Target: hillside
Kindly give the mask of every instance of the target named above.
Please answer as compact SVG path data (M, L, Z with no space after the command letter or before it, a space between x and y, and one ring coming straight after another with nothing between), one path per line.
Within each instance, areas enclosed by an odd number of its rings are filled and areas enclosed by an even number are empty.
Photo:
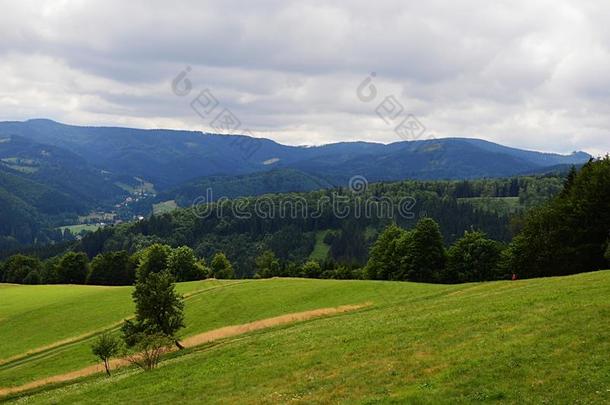
M508 243L512 236L511 220L517 215L549 199L561 191L565 179L561 177L528 177L463 181L410 181L370 184L362 193L354 193L345 188L269 195L240 199L240 216L230 207L235 201L225 201L225 210L213 205L207 206L199 198L207 198L207 189L212 188L214 199L230 194L237 195L244 192L258 193L263 187L288 188L296 186L289 180L297 174L304 179L300 184L315 187L317 181L301 173L272 172L259 175L245 175L232 181L211 179L173 193L161 194L163 201L177 201L184 208L129 224L125 224L85 236L75 247L92 257L104 251L123 249L133 252L155 240L173 246L186 245L192 247L198 256L210 260L216 251L223 251L232 262L238 277L252 277L255 273L255 258L265 250L271 250L282 260L300 263L306 260L316 248L326 254L320 261L328 259L347 265L364 265L369 249L380 231L392 221L406 228L412 228L422 216L427 216L439 222L446 243L450 244L473 228L482 231L494 239ZM371 209L369 216L356 209L367 202L371 208L381 198L395 202L392 212L383 212L381 208ZM398 212L399 201L414 202L407 212ZM326 241L316 241L316 235L330 230L334 231ZM339 216L332 202L340 200L345 211ZM302 202L288 206L292 200Z
M190 181L185 184L158 195L155 201L162 201L175 200L179 206L188 207L199 198L206 197L206 194L210 189L212 193L210 201L214 201L222 197L232 199L240 197L256 196L273 193L281 193L302 192L321 189L332 188L332 184L318 177L293 169L276 169L268 171L236 176L219 176L205 177Z
M182 336L288 313L340 305L370 303L368 307L351 312L265 329L215 342L174 355L157 370L146 373L127 367L110 378L97 375L55 387L40 388L26 396L28 403L204 402L209 403L245 402L260 403L295 401L299 402L468 403L480 401L500 401L514 403L600 403L610 400L608 353L610 349L610 332L606 326L610 310L610 271L568 277L449 286L387 282L302 280L280 279L223 283L212 281L181 284L181 291L194 293L187 301L187 327ZM2 341L9 342L13 333L28 337L25 328L34 328L38 318L50 326L43 340L12 343L13 349L2 347L2 358L64 340L64 344L42 354L28 356L0 365L0 387L17 386L43 377L76 370L94 362L88 351L89 338L81 338L87 332L110 328L131 310L127 288L2 286L2 291L13 305L0 309L0 318L19 329L2 328ZM42 297L40 304L15 300L34 294ZM51 306L56 319L63 317L65 322L56 323L46 320ZM82 302L81 311L75 312L68 308ZM106 305L88 305L99 300ZM78 338L69 345L67 337ZM28 320L19 321L27 313Z
M129 221L136 217L150 214L154 203L177 201L179 205L188 206L211 187L218 198L224 196L229 198L285 192L299 192L347 185L353 176L364 176L368 182L391 181L409 179L431 180L440 179L474 179L543 173L585 163L591 156L581 152L565 155L525 151L475 139L455 138L392 143L387 145L367 142L345 142L313 147L301 147L282 145L268 139L173 130L147 130L112 127L87 127L67 125L48 120L36 119L23 122L0 122L0 242L0 251L9 251L23 245L63 242L65 237L57 230L59 226L78 225L87 222L110 222Z
M105 127L82 127L62 124L48 120L31 120L23 122L0 122L0 135L18 135L39 143L65 148L81 157L93 166L112 173L140 177L152 182L160 191L198 177L220 175L227 176L258 172L276 168L293 168L321 176L338 184L345 184L350 177L356 174L367 177L371 181L409 179L449 179L511 176L534 171L561 164L582 164L590 158L588 154L580 152L564 155L526 151L476 139L454 138L393 143L387 145L365 142L345 142L314 147L299 147L282 145L268 139L243 136L230 136L188 131L162 130L147 130Z

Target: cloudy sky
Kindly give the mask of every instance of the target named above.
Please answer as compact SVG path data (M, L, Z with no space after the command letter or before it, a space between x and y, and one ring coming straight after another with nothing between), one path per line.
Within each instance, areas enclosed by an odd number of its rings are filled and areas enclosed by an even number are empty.
M419 1L392 0L312 1L263 0L175 1L55 1L0 0L0 120L22 120L41 116L68 123L210 130L213 117L197 115L189 103L206 89L219 102L215 111L229 110L241 123L240 131L290 144L319 144L345 140L400 141L394 129L403 116L413 115L426 129L424 137L474 136L517 147L558 152L585 150L598 155L610 151L610 4L607 0ZM378 106L392 96L395 115ZM184 71L188 81L178 80L174 90L171 83Z

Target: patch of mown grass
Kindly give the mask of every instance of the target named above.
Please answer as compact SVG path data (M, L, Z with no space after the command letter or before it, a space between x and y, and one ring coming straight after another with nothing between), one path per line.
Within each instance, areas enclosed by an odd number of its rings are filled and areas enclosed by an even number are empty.
M53 286L14 286L19 291L18 302L39 302L30 308L25 304L15 304L16 308L10 318L18 327L10 333L14 337L23 334L36 335L35 343L15 342L15 354L21 354L71 337L77 339L43 351L0 365L0 387L16 386L41 378L76 370L92 365L97 361L90 353L90 344L97 333L110 328L117 333L122 320L132 315L131 287ZM184 294L188 293L185 310L187 327L179 334L183 337L225 326L240 324L293 312L357 303L372 299L382 300L391 297L397 289L403 289L410 284L396 283L292 279L269 279L265 280L210 280L201 282L179 283L178 290ZM443 288L440 286L427 286L422 284L409 287L413 291ZM53 326L38 334L38 325L46 325L49 319L57 320ZM37 301L34 297L40 289L48 292L48 296ZM0 339L8 332L0 327ZM104 298L94 293L105 290ZM64 318L68 323L58 321Z
M279 310L267 303L263 293L287 309L306 309L309 301L340 303L342 295L349 301L373 296L373 306L359 311L256 332L234 338L174 357L152 373L131 371L108 379L102 376L57 389L50 388L27 397L28 402L39 403L170 403L275 403L280 402L315 403L462 403L485 402L532 403L602 403L610 401L610 329L607 324L610 317L610 271L568 277L452 286L434 286L408 283L332 282L311 281L323 289L318 292L312 290L288 303L287 294L278 292L286 282L288 291L306 288L307 279L301 285L290 279L239 285L226 290L224 305L234 305L221 316L238 311L242 320L249 318L247 307L258 307L269 315ZM192 304L198 308L221 299L221 294L216 298ZM198 320L207 316L190 314ZM229 304L237 298L242 304ZM220 310L212 305L210 311Z
M170 212L178 208L178 206L175 200L168 200L170 201L166 201L155 204L153 204L153 214L158 215Z
M314 260L320 262L324 261L327 257L330 249L330 246L324 242L324 238L325 238L329 231L330 230L323 230L321 231L317 231L315 237L315 243L314 248L309 257L310 260Z

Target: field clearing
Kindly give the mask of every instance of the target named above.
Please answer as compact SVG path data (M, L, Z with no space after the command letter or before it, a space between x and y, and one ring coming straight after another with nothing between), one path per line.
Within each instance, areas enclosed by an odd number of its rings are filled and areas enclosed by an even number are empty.
M273 403L280 402L315 403L462 403L485 402L533 403L601 403L610 401L610 327L610 270L568 277L446 286L388 282L279 279L240 281L226 288L213 288L190 297L186 304L188 328L183 333L184 337L225 326L241 324L282 314L371 301L371 306L358 311L256 331L173 354L157 370L147 373L131 368L122 369L111 378L96 375L66 386L41 388L26 399L33 403L148 403L152 402L209 403ZM31 379L40 378L40 368L31 368ZM13 305L12 316L29 308ZM9 289L22 287L2 287L0 294ZM192 292L201 286L190 285ZM6 386L6 375L0 386Z
M95 224L76 224L78 225L73 225L58 227L63 231L67 229L74 235L77 235L84 231L89 232L94 232L102 226Z
M330 251L330 246L325 243L324 239L330 230L325 230L321 231L318 231L315 236L315 243L314 248L309 257L309 260L322 261L326 259L328 255L329 249Z
M119 323L134 312L129 287L57 286L13 286L8 289L23 290L6 297L19 302L37 301L34 308L22 307L20 303L6 318L9 329L3 327L4 321L0 321L0 339L12 339L12 343L0 353L0 387L6 387L20 385L36 379L69 372L94 364L95 360L90 353L90 345L95 334L107 330L114 330L117 334ZM379 282L367 282L360 285L350 282L294 279L270 279L257 281L251 280L233 280L229 281L211 280L178 284L178 290L187 296L185 313L187 326L179 336L184 337L230 325L236 325L290 313L364 302L371 297L376 297ZM400 283L388 283L382 286L390 295ZM31 297L38 296L38 287L49 289L54 293L41 294L42 299L38 300ZM50 324L42 333L38 332L39 319L43 319L45 325ZM74 289L71 297L62 298L64 288ZM24 355L37 348L46 349L31 355ZM28 339L15 339L23 335L33 335ZM0 318L6 317L0 308ZM68 326L58 320L67 320ZM76 341L65 341L71 337ZM106 293L100 294L99 289Z
M154 204L153 205L153 214L157 215L165 213L170 212L178 208L178 206L175 200L168 200L170 201L165 201L160 203Z

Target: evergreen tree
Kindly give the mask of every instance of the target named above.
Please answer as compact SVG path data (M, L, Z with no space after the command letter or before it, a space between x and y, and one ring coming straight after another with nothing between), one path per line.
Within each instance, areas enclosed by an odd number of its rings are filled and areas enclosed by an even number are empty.
M371 279L388 280L393 278L393 276L398 270L400 266L400 256L397 247L398 240L407 232L395 224L391 224L384 229L371 248L368 261L365 272L367 278Z
M568 181L562 193L544 206L533 210L528 214L522 231L511 243L511 254L510 270L522 277L534 277L564 275L596 270L607 267L607 262L604 256L610 221L610 157L588 163Z
M392 279L405 280L420 282L431 282L438 281L440 274L444 271L446 256L444 245L439 225L433 220L429 218L424 218L418 222L415 228L401 236L397 243L397 253L400 257L400 263L399 270Z

